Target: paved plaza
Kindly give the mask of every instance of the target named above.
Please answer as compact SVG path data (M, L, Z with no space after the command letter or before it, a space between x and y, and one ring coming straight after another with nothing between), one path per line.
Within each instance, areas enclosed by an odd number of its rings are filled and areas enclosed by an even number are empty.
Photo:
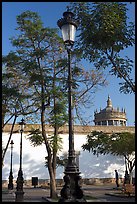
M135 196L127 197L129 196L120 193L120 190L114 188L114 185L83 185L82 188L85 196L87 196L87 202L135 202ZM43 188L35 187L37 188L31 187L24 187L24 201L22 202L54 202L49 199L50 192L48 188ZM15 202L15 193L16 189L10 190L3 188L2 191L2 202ZM57 190L58 196L60 193L61 187L60 186ZM56 200L55 202L57 202Z

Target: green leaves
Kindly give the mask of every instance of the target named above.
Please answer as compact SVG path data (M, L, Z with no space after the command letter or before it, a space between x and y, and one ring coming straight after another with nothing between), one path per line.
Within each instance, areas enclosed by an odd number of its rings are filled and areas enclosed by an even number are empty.
M94 49L103 50L110 49L111 47L119 42L123 43L123 45L125 44L126 34L125 36L126 26L126 9L125 5L120 3L114 2L115 3L110 2L100 3L98 4L94 3L93 6L94 9L92 10L91 14L89 14L88 18L90 18L89 25L85 25L90 28L92 32L89 32L88 37L89 38L85 38L86 35L87 37L86 31L87 33L87 27L85 27L86 29L83 29L81 35L81 39L83 39L84 37L84 43L90 43Z
M135 150L135 135L134 133L124 132L120 133L116 133L109 135L105 133L101 132L97 132L95 131L88 135L87 136L87 143L82 145L83 150L85 150L92 151L94 155L95 154L99 155L100 154L110 154L123 156L132 154Z
M49 143L51 147L52 151L57 152L61 151L62 149L62 138L58 135L49 135L48 137Z
M115 74L118 78L120 74L122 79L126 82L121 84L120 92L128 93L135 92L135 84L132 79L128 72L129 67L128 60L122 56L124 61L124 67L119 63L117 64L118 57L120 60L121 51L131 46L134 46L135 42L135 26L133 22L127 22L127 8L125 3L117 2L95 2L91 3L83 2L79 2L75 3L71 3L71 9L76 15L76 17L79 22L79 34L77 38L76 47L78 49L79 57L87 59L98 69L103 69L101 68L108 69L109 67L113 69L115 64ZM124 70L124 73L126 73L126 76L119 72L119 69ZM133 61L132 63L132 70L133 68ZM103 62L102 60L103 57Z
M30 31L30 34L34 34L34 30L35 32L35 33L41 29L42 27L42 22L40 18L36 12L28 11L26 11L21 14L22 15L17 16L17 23L19 26L17 29L21 30L23 33L23 31L29 33Z
M43 140L42 134L40 130L41 129L37 129L31 128L33 129L29 132L31 133L26 136L26 138L27 136L33 146L35 147L36 146L42 145L44 142L44 138Z
M82 145L83 150L86 150L93 153L93 154L98 156L101 154L105 155L106 154L111 154L115 156L123 156L125 160L125 165L126 170L128 168L131 173L135 165L135 133L125 132L118 133L114 133L110 135L102 132L97 132L95 131L88 135L87 136L87 143Z

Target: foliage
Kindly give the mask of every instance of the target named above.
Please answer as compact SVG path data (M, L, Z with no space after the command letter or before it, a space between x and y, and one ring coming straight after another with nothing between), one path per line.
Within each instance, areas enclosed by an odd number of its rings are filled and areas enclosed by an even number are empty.
M34 113L37 114L38 121L41 120L41 124L42 132L38 129L32 129L32 130L28 137L34 146L40 145L44 142L47 150L48 156L48 168L51 181L51 196L56 196L55 174L56 158L56 153L59 146L56 142L58 142L57 135L58 137L58 130L56 133L49 141L45 128L45 124L48 120L54 108L54 103L55 95L61 102L62 98L59 98L59 92L63 92L65 90L61 84L65 83L64 82L64 66L62 62L63 67L59 66L59 62L63 59L64 61L64 56L61 50L63 45L61 40L57 33L57 29L44 28L40 18L36 12L27 11L16 17L18 26L17 28L19 35L11 38L11 42L13 47L15 47L15 51L10 53L6 56L3 57L3 62L5 66L5 70L11 73L15 73L19 78L16 82L18 86L17 87L22 97L25 93L25 99L21 105L23 115L32 115L32 119L35 117ZM53 84L56 80L56 86L59 89L55 91ZM62 95L64 102L66 94ZM55 67L56 69L56 73L54 73ZM17 78L13 77L14 81ZM60 110L61 111L67 111L65 110Z
M126 132L122 132L117 134L116 133L112 134L110 139L113 141L111 145L110 150L113 153L111 154L118 155L128 155L132 154L135 150L135 134L133 133Z
M76 47L78 50L78 56L82 58L88 59L89 61L93 63L97 70L100 69L105 69L110 67L110 73L120 79L124 81L120 83L120 92L129 93L135 92L135 84L131 76L130 76L132 72L133 68L133 61L126 56L123 58L121 54L123 50L125 50L131 46L134 46L135 42L135 26L133 22L128 22L127 13L127 8L125 3L121 2L92 2L94 3L86 2L71 2L70 5L72 11L76 14L76 18L79 23L79 35L77 36L78 40L77 39Z
M13 104L15 104L15 101L19 100L19 96L23 98L23 95L27 99L25 103L21 104L22 109L21 113L24 115L35 113L39 111L41 107L40 106L41 83L44 83L45 93L44 97L45 103L45 107L49 102L49 92L51 92L51 82L53 78L51 74L53 70L52 67L54 63L52 59L54 55L58 56L59 52L61 57L62 54L60 50L62 45L60 38L56 34L57 30L55 29L43 28L42 23L38 14L34 12L26 11L17 17L18 29L21 33L16 37L12 37L11 40L12 45L16 48L16 52L10 52L7 56L3 56L3 63L5 66L6 73L3 73L3 100L12 101L8 99L8 93L10 94L9 97L14 94L14 99ZM9 80L10 86L8 89L8 84L6 80L10 79ZM62 59L58 57L58 60L62 61ZM62 68L61 65L58 70ZM36 118L36 114L33 118ZM57 58L56 63L58 64ZM17 100L15 100L15 95L16 97ZM13 92L11 89L12 86ZM7 107L4 108L7 109Z
M13 56L13 60L15 60L14 55L11 51L8 56L2 58L3 62L3 67L6 65L5 69L3 70L2 77L2 128L4 127L7 122L4 121L4 120L7 115L7 117L9 116L8 120L10 119L16 114L18 114L19 115L22 110L22 106L21 105L25 98L25 95L22 90L21 81L16 70L12 67L15 66L10 64L9 60L10 61ZM20 89L19 87L20 84ZM10 117L11 116L11 118Z
M48 137L49 143L51 147L51 149L55 151L56 152L58 152L62 150L62 138L58 135L49 135Z
M64 167L67 163L68 159L63 157L64 156L60 157L58 155L56 159L58 160L56 160L57 166L56 165L57 168L61 166ZM47 168L48 164L48 157L45 157L45 165Z
M100 154L106 154L108 153L109 143L109 137L105 132L104 134L101 130L101 132L93 131L91 134L87 135L87 143L82 145L83 150L88 150L89 152L92 151L94 155L98 155L97 156ZM107 149L106 147L107 145Z
M57 99L58 96L57 107L61 102L63 105L62 111L66 107L67 109L67 92L68 88L67 81L67 62L65 50L63 47L63 42L61 38L57 35L57 29L49 28L44 28L42 23L38 14L34 12L27 11L16 17L18 26L16 30L18 30L19 34L16 38L16 36L10 38L13 47L15 47L16 51L11 51L7 56L3 56L3 62L5 66L7 72L13 75L13 79L15 79L15 75L17 81L14 80L14 83L19 91L19 95L20 93L22 98L24 93L25 100L25 104L21 102L21 107L20 114L26 115L29 120L40 119L37 114L41 107L39 98L41 94L41 83L43 83L45 93L43 94L44 104L46 107L49 102L50 97L50 107L52 107L54 95ZM81 106L85 107L89 100L91 105L91 92L93 97L93 95L99 86L104 86L106 82L102 75L102 72L98 71L85 71L83 67L81 68L76 57L76 53L73 51L71 63L72 64L73 84L73 89L74 105L76 109L77 117L79 118ZM62 112L60 116L58 114L58 119L62 123L60 119L66 120L65 112ZM54 123L55 119L52 115L52 108L47 114L51 113L51 119L49 119L49 123ZM63 98L62 103L60 99L62 94ZM32 112L36 114L31 117ZM53 88L53 81L56 81ZM11 84L13 80L11 82L11 76L10 78ZM17 98L19 96L16 94ZM56 70L54 73L54 69Z
M28 132L30 132L26 137L30 140L31 144L35 147L35 146L39 146L43 144L44 144L44 140L42 136L42 131L41 133L40 129L35 129L33 127L31 131ZM50 145L52 152L53 150L57 152L60 151L61 151L62 147L62 138L58 135L54 136L56 135L48 135L48 137L49 145Z
M14 48L7 56L3 56L3 61L5 73L10 76L9 81L12 88L15 86L17 94L15 93L20 108L18 113L29 117L29 121L33 122L34 118L41 122L41 131L38 129L33 129L28 137L34 146L44 143L46 147L48 156L48 168L51 181L51 193L55 194L55 176L57 151L59 150L60 146L58 141L60 141L59 134L59 128L68 121L68 115L67 111L68 107L68 67L65 50L63 48L63 40L57 35L58 30L53 28L44 28L39 16L36 12L26 11L17 16L17 25L18 35L11 38L11 43ZM104 86L104 80L101 74L84 72L80 67L74 53L72 54L72 58L73 86L73 99L75 100L75 104L84 99L84 95L89 94L92 88L95 91L98 86ZM54 133L50 139L48 136L45 125L45 124L50 123L54 129ZM9 87L5 79L5 90ZM13 105L16 106L16 101L13 100Z
M109 135L106 133L94 131L91 134L87 135L87 143L82 145L83 150L88 150L89 152L92 151L94 155L95 154L99 155L100 154L108 154L110 153L114 155L128 155L132 154L135 150L135 134L127 132L115 133Z
M28 135L27 136L29 139L31 143L34 147L37 146L42 145L44 142L44 140L41 133L40 129L36 129L32 128L32 129Z
M123 156L125 160L125 169L128 170L131 179L131 174L134 168L135 164L135 133L125 132L118 133L114 133L110 135L102 132L93 131L91 134L87 135L87 141L86 143L82 145L83 150L88 150L89 152L92 151L94 155L100 156L98 155L101 154L111 154L117 156Z

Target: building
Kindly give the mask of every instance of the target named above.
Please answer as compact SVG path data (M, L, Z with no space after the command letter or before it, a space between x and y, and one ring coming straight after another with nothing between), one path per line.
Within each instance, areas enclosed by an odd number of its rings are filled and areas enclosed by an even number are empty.
M106 108L102 109L101 111L101 108L99 113L97 110L94 112L94 120L95 126L111 126L109 125L116 126L126 126L126 121L127 121L125 109L122 108L121 112L118 106L118 108L114 108L112 105L112 102L109 95L108 97L107 104Z
M88 126L74 125L74 148L77 154L79 154L78 163L81 174L80 174L83 179L87 179L91 181L100 181L100 179L114 179L115 175L114 170L117 169L119 173L120 177L124 178L125 170L124 158L116 156L110 155L102 155L98 156L94 155L90 152L82 150L82 146L86 141L86 137L90 132L95 131L102 131L107 133L120 132L128 132L135 133L135 127L127 126ZM30 142L28 138L29 132L32 128L37 129L41 129L41 124L26 124L23 134L22 150L23 154L22 157L23 164L22 164L24 180L31 181L31 177L38 177L39 181L45 179L49 180L49 174L47 169L45 166L45 158L47 155L46 148L44 144L43 145L34 147ZM20 128L18 124L15 124L13 132L12 139L14 143L13 150L13 174L15 185L16 185L17 174L19 169L20 140ZM60 135L59 135L62 139L62 149L59 153L59 156L66 155L68 152L69 141L68 130L68 126L66 125L60 129ZM2 169L2 181L8 181L9 174L10 170L10 144L6 153L4 161L4 165ZM12 125L8 123L4 128L2 135L2 146L5 147L9 138L10 132ZM64 167L57 167L56 178L58 179L62 179L64 175ZM46 131L49 136L53 133L53 127L46 125Z

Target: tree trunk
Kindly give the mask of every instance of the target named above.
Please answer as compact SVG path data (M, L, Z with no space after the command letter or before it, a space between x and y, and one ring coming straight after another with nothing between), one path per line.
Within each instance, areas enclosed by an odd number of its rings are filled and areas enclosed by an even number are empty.
M10 133L10 135L5 149L4 150L3 154L2 155L2 168L4 165L4 158L8 148L11 138L13 131L14 126L16 121L16 119L18 116L16 114L12 125L12 127Z
M50 179L50 196L51 198L55 198L57 197L56 188L56 181L54 173L54 170L52 166L52 155L50 147L48 143L47 138L45 134L45 126L44 129L42 128L43 129L42 133L44 136L44 137L46 148L48 155L48 168Z
M56 181L53 170L51 163L49 162L48 166L50 178L50 197L55 199L56 197L57 199L56 185Z
M42 135L44 139L47 152L48 156L48 168L50 179L50 196L51 198L55 198L57 197L56 188L56 182L55 178L54 171L52 164L52 151L50 146L48 140L46 133L45 126L45 102L44 104L45 100L44 97L41 98L43 99L42 102L41 119L42 133ZM42 85L42 95L43 97L44 95L44 88Z

